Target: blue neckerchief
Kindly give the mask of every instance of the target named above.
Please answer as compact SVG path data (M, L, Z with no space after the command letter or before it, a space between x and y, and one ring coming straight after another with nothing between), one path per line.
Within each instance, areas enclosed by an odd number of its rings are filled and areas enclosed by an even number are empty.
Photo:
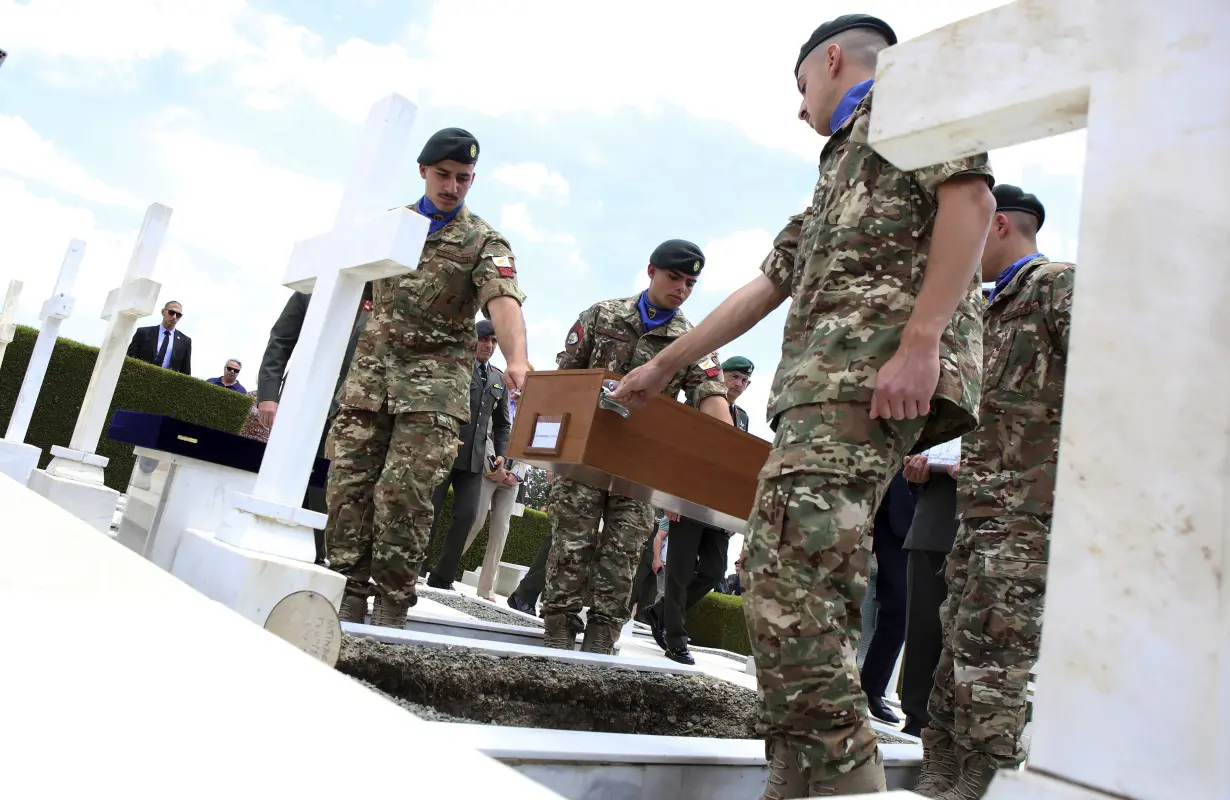
M434 234L450 222L458 214L462 207L461 205L452 211L447 213L439 211L425 195L416 203L415 208L417 212L430 220L429 235Z
M1041 257L1042 253L1035 253L1024 257L1016 261L996 279L995 285L988 298L988 304L993 301L998 293L1009 284L1014 277L1024 265L1036 258Z
M648 332L669 322L675 314L677 309L665 310L652 305L647 298L647 291L644 291L638 300L637 306L644 329Z
M849 89L839 102L830 119L830 128L834 133L849 119L855 108L870 91L874 83L874 79L868 79L853 86Z

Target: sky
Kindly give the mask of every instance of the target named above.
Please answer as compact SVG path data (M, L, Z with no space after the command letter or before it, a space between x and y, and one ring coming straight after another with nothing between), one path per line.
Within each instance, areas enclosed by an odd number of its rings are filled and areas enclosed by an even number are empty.
M823 140L797 120L798 94L791 74L800 46L819 23L859 10L888 20L902 41L1003 3L979 1L773 2L772 14L757 18L746 5L631 0L614 7L579 3L488 0L293 2L286 0L0 0L0 48L10 53L0 72L0 280L24 281L15 321L34 326L72 237L88 244L75 289L76 308L60 335L98 346L107 327L100 314L107 292L120 283L147 205L158 201L175 209L153 278L162 284L158 305L177 299L185 307L180 329L193 338L193 375L217 377L228 357L242 361L240 380L252 389L268 333L291 290L280 285L293 243L329 230L371 104L394 91L419 105L392 206L415 201L423 191L414 160L430 133L454 125L475 133L482 149L468 206L509 238L517 258L532 365L549 370L579 312L598 300L636 295L645 285L649 253L666 238L689 238L706 253L706 268L683 313L696 323L756 273L777 231L809 202ZM1036 192L1048 209L1039 247L1054 260L1075 260L1085 135L1082 131L990 153L996 178ZM781 344L785 305L719 354L748 356L757 367L743 400L755 434L771 438L764 411ZM158 324L156 313L137 324Z

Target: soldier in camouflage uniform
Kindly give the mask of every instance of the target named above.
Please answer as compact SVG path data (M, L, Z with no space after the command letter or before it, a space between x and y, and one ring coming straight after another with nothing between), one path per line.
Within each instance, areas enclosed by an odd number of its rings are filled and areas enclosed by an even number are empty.
M770 393L769 418L776 436L760 480L746 534L744 608L754 649L770 772L765 799L884 791L885 778L856 663L874 513L906 454L958 436L975 428L980 376L981 332L978 258L994 209L987 156L977 155L908 172L897 169L867 145L876 54L897 39L886 22L864 15L847 15L821 25L801 49L794 76L803 98L799 117L828 139L822 151L812 205L780 233L758 276L712 312L696 330L625 379L615 397L636 405L680 361L733 340L792 296L784 332L783 353Z
M478 142L466 131L450 127L430 137L418 159L427 192L411 209L432 220L417 271L373 283L371 314L359 338L330 436L327 535L330 565L348 579L339 615L344 620L361 622L374 584L373 624L403 628L408 609L417 601L415 584L433 519L432 493L451 468L457 451L459 430L469 415L468 391L475 347L474 318L480 310L492 321L507 362L505 381L512 391L521 388L527 368L525 332L520 306L525 297L517 286L514 257L507 240L464 205L478 155Z
M1050 262L1037 251L1036 233L1046 219L1041 202L1013 185L995 186L997 209L982 261L983 277L997 281L985 314L983 390L978 431L963 440L963 461L958 482L959 531L945 568L949 594L941 614L944 644L929 705L931 724L923 733L927 756L916 792L949 800L974 800L983 796L996 768L1014 768L1024 759L1020 739L1025 723L1027 677L1037 658L1041 632L1049 537L1056 473L1075 266Z
M547 511L552 533L543 606L547 646L569 650L581 625L579 616L587 590L592 599L582 650L610 655L623 625L629 618L629 602L640 549L654 523L651 505L563 478L555 478L551 487ZM650 286L641 296L600 302L583 312L566 337L565 349L556 358L560 370L602 368L621 374L647 361L693 327L678 309L687 298L703 268L704 257L697 245L681 240L667 240L652 253L648 268ZM673 399L683 390L689 403L726 422L731 419L716 353L709 353L674 372L663 391Z

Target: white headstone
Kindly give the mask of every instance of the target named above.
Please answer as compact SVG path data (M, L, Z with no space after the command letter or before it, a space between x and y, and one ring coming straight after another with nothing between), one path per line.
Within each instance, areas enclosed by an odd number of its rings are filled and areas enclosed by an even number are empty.
M70 240L52 295L46 300L40 313L42 324L30 357L25 374L4 438L0 440L0 470L24 486L42 454L41 449L24 442L58 336L62 320L71 314L74 302L71 292L86 245L82 240Z
M1230 782L1230 524L1230 419L1223 407L1230 390L1230 289L1224 264L1230 249L1230 202L1220 178L1230 174L1230 5L1220 0L1061 3L1057 0L1020 0L891 48L880 57L870 136L872 147L905 170L1088 127L1075 298L1041 656L1047 668L1037 687L1028 770L997 775L988 799L1117 797L1139 799L1223 797Z
M11 280L8 285L3 304L0 308L0 363L2 363L7 344L12 343L15 333L15 325L13 319L23 285L21 281Z
M385 212L415 117L415 105L393 94L375 104L365 126L359 157L347 183L333 231L295 245L285 276L285 286L313 292L295 350L295 360L312 368L291 371L282 394L277 415L252 492L232 492L221 517L212 529L188 529L176 551L172 574L258 624L266 624L271 611L287 594L308 590L324 596L337 609L346 580L339 574L314 565L314 528L324 528L326 516L301 507L331 398L365 282L417 269L428 227L427 219L404 208Z
M228 514L218 538L237 546L306 561L314 560L313 528L324 528L324 516L301 507L318 444L365 282L417 270L429 223L424 217L402 207L387 212L398 169L412 129L416 108L411 102L395 93L378 102L369 114L357 161L349 178L332 231L295 244L284 279L286 287L313 293L295 350L295 360L312 368L290 371L253 493L233 496L234 514Z
M164 240L172 212L169 207L155 203L148 208L122 283L107 295L102 315L109 323L95 364L68 448L52 447L53 458L46 471L51 475L101 485L107 460L95 454L137 320L154 312L160 285L150 278Z

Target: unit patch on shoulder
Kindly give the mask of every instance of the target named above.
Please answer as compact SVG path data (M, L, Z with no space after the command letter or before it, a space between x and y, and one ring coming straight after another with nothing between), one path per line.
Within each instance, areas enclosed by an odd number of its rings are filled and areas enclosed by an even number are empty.
M719 365L710 357L707 356L699 362L698 366L704 372L707 377L713 378L720 374L721 370Z
M578 344L581 340L583 336L583 329L579 321L570 331L566 339L566 346L572 347Z
M497 256L492 259L493 263L497 268L500 275L505 278L513 278L516 274L515 266L512 259L507 256Z

